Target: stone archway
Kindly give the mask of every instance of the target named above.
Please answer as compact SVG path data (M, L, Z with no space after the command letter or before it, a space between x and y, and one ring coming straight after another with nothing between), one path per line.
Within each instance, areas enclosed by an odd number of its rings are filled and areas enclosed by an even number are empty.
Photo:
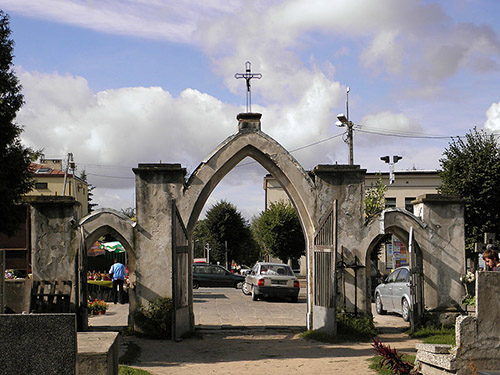
M366 266L367 255L378 237L387 232L399 233L404 239L411 227L422 254L426 309L437 310L458 305L462 291L458 276L465 270L463 205L458 200L436 195L420 196L414 203L415 216L404 212L386 211L366 224L364 220L364 176L366 171L355 165L318 165L307 174L293 157L278 143L260 130L260 114L239 114L238 133L227 138L187 179L185 169L179 164L140 164L133 170L136 176L136 224L114 210L100 210L84 218L75 226L76 213L74 201L40 199L31 203L34 277L50 279L75 279L77 267L69 267L80 254L78 242L89 243L103 233L111 233L123 243L129 253L129 266L132 295L130 308L158 297L178 297L182 304L179 315L175 317L176 336L194 328L192 285L192 234L195 223L209 195L226 174L247 156L255 159L276 178L286 191L298 213L306 236L307 252L307 328L324 330L331 333L335 326L335 278L337 253L345 254L347 263L359 259ZM368 313L370 309L366 268L358 268L358 278L346 290L346 297L360 306ZM51 259L58 255L65 259L65 268L54 265Z
M135 231L136 223L118 211L110 209L99 209L82 218L79 223L82 246L82 251L89 248L102 236L108 234L113 236L116 240L120 242L125 249L127 256L127 264L129 271L129 279L131 283L135 280L136 270L136 266ZM129 291L129 313L133 312L136 307L134 291L131 287ZM86 276L81 285L86 285ZM83 258L83 262L87 261L86 254Z
M223 141L208 158L200 165L186 181L186 170L178 164L141 164L133 170L136 175L137 224L138 273L136 287L137 297L150 299L158 295L173 296L176 283L172 280L148 277L146 271L150 274L173 274L172 267L176 251L176 242L172 235L174 225L186 226L188 245L191 249L189 267L179 274L186 274L191 284L192 236L194 226L209 195L226 174L247 156L253 158L276 177L289 196L298 213L306 237L308 272L308 306L307 327L320 329L335 326L334 288L324 288L325 297L321 301L333 301L320 307L321 313L317 316L313 315L315 281L313 277L314 253L326 251L334 256L330 258L329 275L323 279L323 283L333 280L335 265L335 250L337 241L348 240L353 229L361 227L361 211L363 191L364 171L357 166L317 166L310 174L306 173L297 161L278 143L260 130L260 114L238 114L239 132ZM327 231L332 238L323 246L314 248L314 238L323 219L331 215L334 200L343 219L335 218L331 223L336 225L336 231ZM194 319L192 308L192 284L187 288L189 313L183 312L179 318L185 323L178 325L187 330L194 328Z
M371 252L382 236L386 234L395 234L408 248L409 234L412 230L414 247L417 257L417 266L421 270L423 278L421 283L422 291L422 308L427 314L439 316L451 310L458 312L463 292L463 288L460 283L460 276L465 272L465 251L463 205L456 197L449 197L430 194L418 198L413 202L415 215L403 209L388 209L381 212L365 225L365 238L362 244L360 256L368 266ZM367 298L362 301L367 311L370 311L370 297L367 293ZM368 282L363 287L366 295L368 288ZM364 277L365 282L369 277L369 272Z

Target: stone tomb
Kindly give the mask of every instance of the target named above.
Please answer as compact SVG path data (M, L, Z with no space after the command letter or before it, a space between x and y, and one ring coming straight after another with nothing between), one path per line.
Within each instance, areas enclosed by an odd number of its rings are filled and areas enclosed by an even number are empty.
M473 374L472 368L476 368L482 374L500 374L500 272L478 272L476 276L476 315L457 317L455 329L456 339L456 346L452 348L450 346L423 344L417 344L417 363L420 368L421 373L425 375L450 374L464 375Z

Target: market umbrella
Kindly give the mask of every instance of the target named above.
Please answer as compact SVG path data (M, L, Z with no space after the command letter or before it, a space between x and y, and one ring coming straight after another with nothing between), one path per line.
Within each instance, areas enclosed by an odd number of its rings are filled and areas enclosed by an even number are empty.
M99 241L96 241L87 251L87 256L97 256L105 254L105 250L101 248L101 245Z
M121 243L117 241L112 241L114 242L106 242L101 244L100 247L100 248L108 251L109 252L121 253L125 252L125 250Z

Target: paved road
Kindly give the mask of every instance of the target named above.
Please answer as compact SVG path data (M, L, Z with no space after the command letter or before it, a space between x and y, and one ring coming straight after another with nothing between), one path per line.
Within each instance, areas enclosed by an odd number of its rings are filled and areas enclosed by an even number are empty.
M298 303L293 303L286 299L268 299L256 301L252 301L251 296L247 296L242 293L241 289L227 288L201 288L193 291L195 323L198 328L250 327L280 326L285 327L298 327L303 328L306 324L306 292L305 288L301 288Z
M265 373L270 375L295 374L341 374L370 375L374 373L368 366L366 359L375 356L370 342L358 343L328 344L301 339L298 334L305 326L306 307L305 288L301 293L298 303L276 300L252 301L250 296L244 296L239 289L200 288L194 291L194 311L196 324L201 333L200 337L174 342L167 340L150 340L138 337L125 337L119 353L124 354L126 344L132 341L143 349L140 357L134 366L148 371L155 375L181 375L234 374ZM383 342L403 353L415 353L415 340L411 340L401 332L409 326L397 315L375 316L375 322L382 330L381 338ZM126 325L128 310L128 305L115 305L111 304L107 314L90 318L91 327L96 330L120 330L120 325Z

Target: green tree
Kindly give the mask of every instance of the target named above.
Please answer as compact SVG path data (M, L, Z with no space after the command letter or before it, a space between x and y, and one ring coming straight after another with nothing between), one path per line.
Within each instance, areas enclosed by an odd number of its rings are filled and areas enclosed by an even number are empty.
M444 158L440 159L441 169L440 174L442 181L439 191L444 194L456 194L464 200L465 229L466 245L469 254L473 249L474 242L482 242L484 232L496 233L498 239L500 233L500 148L495 136L474 128L464 138L458 137L453 139L443 153Z
M10 37L11 33L8 15L0 10L0 208L0 232L11 235L17 230L23 218L22 211L18 209L23 195L29 192L32 188L34 183L30 171L30 164L37 156L33 150L22 145L19 137L23 130L15 121L16 114L25 102L21 92L22 88L12 68L13 50L14 42Z
M226 244L227 246L227 259L229 263L232 259L240 264L251 264L257 259L256 252L257 247L253 239L248 222L241 214L234 205L224 200L222 200L211 206L206 213L206 218L202 225L206 226L203 231L208 232L209 240L207 241L211 246L210 257L211 261L218 262L225 265L226 255Z
M291 258L296 260L305 254L305 240L298 216L294 208L289 202L283 201L272 203L269 208L253 220L252 227L255 237L265 252L270 254L278 258L285 263Z
M365 196L365 217L369 219L378 212L385 208L385 194L387 190L387 185L383 184L381 174L379 174L378 182L375 184L372 183L370 187L366 189Z
M87 195L88 213L92 212L94 207L98 205L99 204L91 203L93 199L93 194L92 192L95 188L96 187L88 183L86 171L84 170L83 170L80 175L80 179L86 183L88 188Z

